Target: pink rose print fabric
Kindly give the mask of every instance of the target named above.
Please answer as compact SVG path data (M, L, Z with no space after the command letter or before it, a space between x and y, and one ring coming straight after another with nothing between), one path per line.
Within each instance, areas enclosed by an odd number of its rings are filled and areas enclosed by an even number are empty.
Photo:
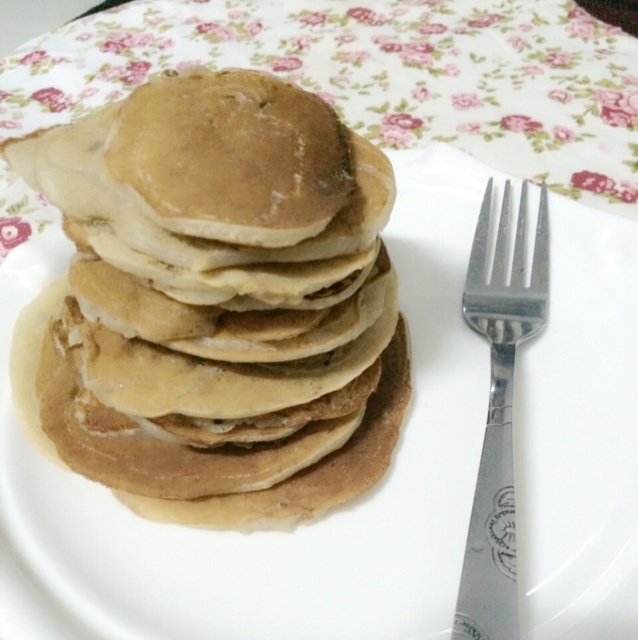
M0 141L70 121L102 105L122 99L155 73L177 72L196 64L216 69L241 66L265 70L296 83L331 103L348 125L383 149L400 150L441 142L455 146L487 164L519 177L546 181L554 191L596 207L638 218L638 39L595 19L569 0L546 0L541 5L510 0L477 3L469 0L383 0L361 4L360 0L326 0L319 4L252 0L234 4L204 0L140 0L73 22L32 42L0 61ZM0 161L0 258L27 238L59 222L59 212L31 191Z
M0 257L4 257L8 254L10 250L27 240L32 234L31 226L26 222L17 217L10 217L8 218L0 219Z

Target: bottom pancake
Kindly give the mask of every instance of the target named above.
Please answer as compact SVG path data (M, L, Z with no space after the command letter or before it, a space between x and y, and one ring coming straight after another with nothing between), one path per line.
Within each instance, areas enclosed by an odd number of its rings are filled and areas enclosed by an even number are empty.
M332 510L361 496L379 482L390 464L411 393L409 347L405 322L401 317L395 335L383 354L383 371L379 387L370 399L362 424L343 447L288 479L266 490L234 494L221 495L193 501L174 501L145 498L121 491L113 492L120 501L139 515L149 520L223 529L249 530L262 529L289 529L300 523L317 519Z
M36 376L36 395L39 399L41 428L54 443L61 459L74 471L113 488L122 489L146 496L177 499L188 499L215 494L263 489L281 481L343 445L361 423L364 408L338 418L313 422L275 446L229 447L202 450L170 442L142 433L127 437L106 437L84 429L78 419L73 399L81 389L77 385L78 374L70 357L64 357L56 346L52 333L47 333L44 339L40 367ZM126 420L126 416L104 406L106 420Z

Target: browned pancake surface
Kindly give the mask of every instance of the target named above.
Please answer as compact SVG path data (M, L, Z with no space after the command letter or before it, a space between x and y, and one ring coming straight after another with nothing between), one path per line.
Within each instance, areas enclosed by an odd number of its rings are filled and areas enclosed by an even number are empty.
M311 228L315 236L345 204L354 187L348 146L345 131L332 108L319 98L273 76L250 70L228 70L216 74L198 73L156 80L140 87L123 103L117 118L116 132L109 142L106 154L107 164L116 179L131 184L151 205L161 219L203 218L256 228L281 229Z

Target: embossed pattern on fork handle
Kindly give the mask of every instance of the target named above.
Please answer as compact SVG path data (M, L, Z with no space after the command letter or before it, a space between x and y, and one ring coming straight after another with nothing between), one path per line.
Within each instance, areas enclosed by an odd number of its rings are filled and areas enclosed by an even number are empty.
M468 535L452 636L452 640L519 640L520 635L518 610L516 538L512 436L512 406L515 345L492 344L492 379L487 423Z

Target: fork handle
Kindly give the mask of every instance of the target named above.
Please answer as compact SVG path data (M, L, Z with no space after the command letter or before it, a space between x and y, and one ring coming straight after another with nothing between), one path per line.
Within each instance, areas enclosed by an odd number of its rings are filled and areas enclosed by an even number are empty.
M492 380L487 423L470 522L452 636L452 640L518 640L520 636L518 611L516 537L512 434L512 405L515 346L494 344L492 348Z

